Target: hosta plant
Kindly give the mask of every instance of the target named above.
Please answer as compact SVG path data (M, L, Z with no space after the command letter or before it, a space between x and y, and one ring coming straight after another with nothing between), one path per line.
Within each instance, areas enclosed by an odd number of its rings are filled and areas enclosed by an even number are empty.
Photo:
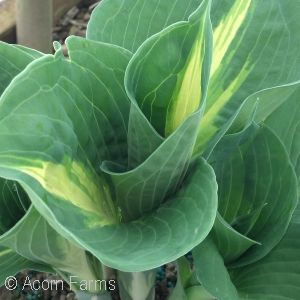
M81 300L89 297L110 298L109 292L93 285L83 290L80 282L110 279L110 273L116 273L121 299L154 299L155 269L172 261L177 265L177 284L170 294L170 299L218 299L222 300L249 299L257 300L300 299L300 214L297 208L300 170L300 64L300 1L293 0L103 0L91 15L86 38L69 37L66 42L68 55L64 56L60 46L55 44L55 55L48 55L17 45L0 44L0 161L1 191L0 284L24 268L57 273L67 281L77 276L77 283L70 282ZM193 258L188 261L185 255L190 252Z

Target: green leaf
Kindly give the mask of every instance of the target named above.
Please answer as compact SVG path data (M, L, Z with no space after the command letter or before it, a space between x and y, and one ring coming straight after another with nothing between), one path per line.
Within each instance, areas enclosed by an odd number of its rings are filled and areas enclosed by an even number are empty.
M21 271L22 271L26 269L36 270L42 272L55 273L54 270L49 267L45 265L38 264L28 260L25 258L19 255L12 250L7 248L1 247L0 248L0 267L1 271L0 276L0 286L4 285L6 279L11 276L14 276Z
M170 297L169 295L168 300L185 300L187 299L185 291L186 286L192 274L192 273L189 261L183 256L178 259L176 265L177 276L176 285L171 292Z
M249 121L249 114L258 122L262 124L268 120L268 125L274 126L272 130L264 128L255 136L256 127L251 126L247 127L241 132L225 136L214 150L211 159L215 168L219 187L219 209L221 213L235 228L239 224L240 230L254 221L262 224L269 223L271 230L268 234L268 229L257 229L257 233L252 233L251 237L261 242L262 246L253 246L243 255L241 259L231 263L235 268L228 273L226 269L227 253L232 254L238 249L234 244L234 239L225 235L221 230L216 237L216 229L217 219L210 238L201 243L193 252L198 278L207 290L220 300L227 299L235 299L232 293L237 289L239 295L237 299L295 299L299 284L298 273L290 266L295 264L296 259L290 264L289 251L281 243L289 239L290 229L286 233L285 229L290 219L288 212L283 226L281 220L283 208L279 208L278 203L270 216L277 210L277 220L272 221L272 217L266 222L267 217L266 212L270 210L270 205L257 204L250 214L233 220L241 206L240 199L247 197L248 201L252 202L245 192L244 186L250 190L255 188L250 184L256 179L263 192L268 185L264 178L271 178L269 174L264 175L259 171L266 167L267 158L263 159L257 159L270 154L272 168L273 180L275 175L279 180L272 189L274 195L269 195L273 201L278 197L279 202L286 203L290 200L290 212L294 211L292 207L297 203L297 195L295 175L289 163L286 151L276 135L274 135L275 128L283 127L284 120L290 120L291 128L295 128L297 124L296 118L287 116L297 114L297 84L293 84L261 91L253 95L246 100L231 130L237 131L243 128ZM297 148L297 135L293 131L285 141L285 146L294 145L294 152ZM272 240L267 235L277 237L277 242L273 241L273 246L263 247ZM247 161L244 155L253 152L249 159L245 173L243 169ZM293 223L298 221L299 209L294 212ZM254 175L252 164L259 161L259 166ZM284 172L283 164L287 166L290 171ZM297 247L295 242L290 242L291 247ZM265 150L267 144L270 148L269 154ZM204 262L210 265L210 269L204 266ZM265 135L266 141L259 137ZM215 166L219 164L219 172ZM255 192L259 196L259 188ZM267 199L261 192L261 197ZM263 222L257 222L261 217ZM237 266L247 264L241 268ZM279 159L281 155L285 159ZM248 177L252 180L244 180ZM292 191L293 196L288 194ZM279 241L283 235L283 240ZM289 278L288 273L292 273ZM218 277L221 272L222 276Z
M300 203L298 203L298 205L295 210L293 215L292 220L291 222L298 223L300 223ZM298 194L299 196L299 193Z
M258 124L264 123L269 117L281 107L286 105L291 99L296 99L299 92L299 82L294 83L288 84L259 91L251 95L245 100L234 121L230 129L230 132L237 132L243 129L248 122L249 118L249 114L253 117L250 119Z
M130 113L129 123L128 127L129 131L128 138L128 165L129 169L133 169L137 167L144 162L150 156L155 152L158 147L162 144L165 139L159 135L142 112L136 103L132 102Z
M202 0L188 0L184 1L178 0L150 0L146 1L140 0L103 0L93 12L88 25L87 34L88 39L109 43L121 46L133 52L149 37L169 26L177 22L187 20L190 14L197 9Z
M232 279L239 291L240 299L267 300L282 299L297 299L299 295L300 271L300 244L299 239L300 227L300 223L291 223L291 224L286 234L277 246L272 251L268 256L257 262L241 269L234 270L231 275Z
M1 205L0 218L0 236L2 236L20 220L26 212L30 205L30 201L22 188L15 182L0 178L0 201ZM0 96L16 75L17 75L29 64L34 60L42 56L43 54L37 51L18 45L10 45L0 41L0 92ZM15 252L11 249L6 247L0 246L0 267L1 271L0 276L0 287L4 284L6 278L16 275L19 272L25 269L32 269L44 272L54 273L55 271L48 265L35 262L29 260Z
M180 186L187 169L196 136L196 129L199 118L196 114L185 123L172 135L167 139L151 154L147 160L132 170L123 173L113 172L114 168L113 164L106 163L102 166L102 170L109 174L113 183L119 208L120 207L122 216L125 221L133 220L150 212L156 209L165 201L166 197L173 194Z
M0 267L1 271L0 276L0 287L4 284L5 279L10 276L13 276L19 272L27 268L43 271L53 272L53 269L47 264L39 260L40 263L29 260L17 253L16 249L10 249L10 246L3 244L3 238L11 228L13 228L23 217L26 213L30 205L30 201L22 188L15 182L0 178L0 203L1 207L0 214ZM24 237L28 236L28 232L26 232Z
M184 188L176 195L151 214L125 224L118 224L120 215L111 195L109 185L98 167L104 159L117 160L120 156L118 142L111 138L114 132L110 122L115 115L105 115L98 81L93 73L71 61L65 60L59 54L54 57L49 55L31 64L27 70L18 76L2 96L0 104L0 137L6 140L6 144L0 144L0 176L20 182L37 210L60 234L88 250L107 265L126 271L141 271L152 268L177 258L187 252L206 237L214 222L217 198L214 171L201 159L195 170L184 181ZM101 47L110 47L116 58L114 62L119 61L120 50L102 43ZM208 182L200 188L195 182ZM14 136L10 135L13 128Z
M254 118L257 123L263 123L268 125L281 141L284 145L288 153L298 179L298 195L299 193L300 167L299 163L300 147L299 124L298 120L300 114L298 102L300 90L300 86L299 82L295 82L295 83L268 89L256 93L247 98L242 106L231 128L231 131L237 131L244 126L247 121L249 113L255 111ZM281 126L287 122L288 126Z
M148 19L143 17L143 13L148 14L157 11L150 23L155 26L161 22L167 26L166 18L161 12L163 11L170 15L167 19L172 20L172 15L179 17L176 21L187 21L190 14L194 12L193 17L189 17L189 23L183 22L171 26L148 40L139 50L133 58L127 71L127 90L133 101L129 126L129 167L135 167L142 162L161 144L162 140L140 112L135 102L139 105L143 112L151 122L155 129L161 134L165 134L165 125L167 125L166 133L170 134L191 113L199 108L199 103L204 104L204 96L206 91L209 63L209 37L205 38L205 46L201 41L203 33L200 28L209 31L209 26L203 26L203 21L209 23L206 17L199 17L203 13L201 9L195 12L201 1L189 1L188 3L180 1L149 1L145 2L137 1L133 4L128 1L103 1L94 12L89 25L88 37L100 41L113 42L102 37L118 36L121 40L116 39L115 44L127 47L123 43L124 33L121 32L125 29L128 34L133 31L140 35L142 40L146 39L143 33L144 26ZM138 23L125 20L122 16L127 13L133 12L139 10ZM201 66L196 68L192 66L202 64L201 60L205 54L206 62L201 76ZM144 94L142 96L131 89L132 83ZM190 92L188 105L184 106L186 96L186 92ZM149 105L156 118L153 122L149 112ZM163 49L171 49L166 57L162 56ZM146 95L148 100L142 108L140 103ZM138 88L136 75L141 78ZM152 74L152 80L148 81L148 74ZM166 27L162 26L159 30L155 31L150 36ZM111 21L115 26L107 26ZM133 39L126 39L130 44ZM104 22L106 26L98 26ZM141 140L142 134L146 138ZM181 57L179 63L177 57ZM205 35L210 35L206 31ZM184 40L184 45L180 42ZM145 90L144 85L148 86ZM152 100L155 104L151 105ZM182 113L185 108L186 112Z
M58 57L46 56L33 63L26 71L22 73L6 91L1 98L1 112L0 135L6 142L1 144L0 148L2 168L1 175L10 179L17 179L18 176L10 174L21 170L25 174L31 174L31 183L43 196L47 192L56 197L63 206L65 202L71 201L72 205L82 208L84 215L93 223L92 217L96 216L97 222L104 223L110 222L110 204L102 206L105 200L101 193L105 194L105 187L100 184L101 180L91 166L90 159L97 167L97 158L100 164L99 154L108 153L109 142L104 143L101 130L99 132L96 141L92 134L87 131L94 127L95 133L102 124L107 133L106 140L113 136L113 130L102 111L93 103L98 87L95 83L95 90L91 90L91 84L95 78L93 74L88 73L78 66ZM113 145L114 138L111 147L114 157L119 157L119 149ZM47 212L45 217L55 226L52 215ZM45 213L44 204L39 203L40 210ZM10 170L4 167L2 165L9 165ZM15 135L10 135L13 127ZM82 86L80 93L77 86ZM74 155L78 156L72 161ZM82 163L77 161L82 158ZM86 163L87 169L83 168ZM19 95L16 99L15 95Z
M11 169L16 169L34 178L50 193L61 199L62 203L72 201L73 205L80 207L88 214L96 214L100 217L98 222L111 223L116 217L112 207L108 202L104 207L96 201L101 193L105 195L104 187L100 184L102 191L97 189L101 179L91 165L97 166L97 162L101 162L103 156L112 154L117 158L123 156L115 144L115 139L111 140L114 130L105 115L95 103L94 95L97 91L98 85L92 81L96 80L92 74L88 73L78 66L59 57L46 56L31 64L31 68L21 74L2 96L0 105L1 111L0 133L1 139L5 139L6 143L1 145L0 154L0 159L2 167L6 166ZM100 131L97 138L90 131L90 127ZM104 138L102 130L107 130ZM96 90L90 89L92 85ZM13 128L14 134L10 135ZM79 91L78 86L83 87Z
M253 138L239 145L235 151L228 151L232 146L234 138L240 140L239 135L245 134L245 132L231 136L226 136L217 146L215 151L211 157L212 163L216 173L219 188L218 192L219 198L219 213L235 230L251 239L261 243L261 245L254 245L243 255L241 259L232 263L235 265L248 264L261 258L267 254L280 240L285 233L293 212L297 204L297 180L287 154L279 139L266 127L261 127ZM219 248L224 250L227 246L220 243ZM224 236L222 238L227 243Z
M136 272L150 269L176 259L190 250L205 238L211 229L215 218L217 197L216 192L216 183L212 169L201 159L185 180L182 188L155 211L134 221L117 225L103 226L98 225L88 226L82 216L82 211L71 206L64 208L58 203L52 202L50 208L56 216L58 222L82 245L101 260L104 264L126 272L132 271ZM199 186L197 182L205 182L204 186Z
M215 297L220 300L239 300L238 293L235 286L232 282L229 274L227 270L222 257L218 251L218 249L210 237L196 247L193 251L194 262L197 276L199 280L206 290Z
M15 45L11 45L0 41L0 96L15 76L21 72L27 65L35 59L40 57L42 54L34 50L28 48Z
M215 300L215 298L208 293L203 287L204 286L198 285L194 285L196 286L192 286L186 289L186 292L187 300Z
M232 299L270 300L297 299L299 294L300 270L300 251L299 237L300 227L299 222L292 222L288 230L283 238L279 243L269 254L259 261L241 268L234 269L228 272L225 267L221 257L211 240L207 240L196 248L193 252L198 278L209 291L220 300ZM237 289L239 295L238 297L230 292ZM208 260L207 269L205 264Z
M58 234L32 206L25 215L12 227L1 236L0 237L0 245L12 249L17 253L28 260L39 264L46 265L66 274L77 276L84 280L92 280L101 279L96 277L91 268L89 259L85 251L77 247Z
M256 124L252 123L236 134L229 134L222 138L222 139L215 149L210 157L210 162L215 168L220 183L219 190L219 207L218 209L221 215L227 222L232 223L236 215L240 205L241 198L243 197L245 180L244 179L246 171L242 157L242 153L239 152L239 148L253 139L257 133L258 128Z
M191 263L183 256L177 260L177 279L175 288L172 291L170 296L167 300L214 300L214 297L209 294L199 283L196 277L194 268L191 267Z
M297 46L300 42L300 37L298 33L299 23L298 13L300 8L300 1L286 0L288 1L274 0L267 1L259 0L247 0L243 1L233 0L222 1L213 1L211 20L212 18L214 44L210 83L208 91L206 111L200 125L200 130L194 153L202 153L213 147L230 126L234 116L244 99L256 91L292 82L299 79L299 70L300 58Z
M104 125L108 129L101 128L103 121L98 123L99 129L104 131L105 147L111 143L111 147L109 152L110 156L103 156L107 159L113 159L115 163L123 164L127 168L127 145L128 125L130 102L126 94L123 83L125 70L131 56L130 52L120 47L99 43L76 37L69 37L66 41L71 61L78 64L89 72L89 76L93 77L93 91L101 101L101 109L97 112L103 114L103 117L108 119L109 123ZM117 151L121 152L120 157L115 154ZM93 97L95 102L95 95Z
M18 222L23 216L26 212L30 205L30 201L27 196L24 192L20 185L12 181L7 180L0 178L0 192L1 190L0 196L1 210L0 217L1 215L0 222L0 235L4 234L4 233Z
M4 179L0 179L1 196L0 201L1 208L0 215L1 224L0 241L0 247L11 250L8 255L16 256L13 252L17 253L21 257L17 260L23 262L33 268L40 265L52 270L57 270L61 273L78 276L83 279L87 280L100 279L95 276L89 257L84 250L80 249L58 234L35 209L31 205L27 195L19 184ZM98 274L102 271L100 266Z
M265 122L274 132L281 140L289 154L290 159L294 167L298 180L298 186L300 189L300 121L300 107L299 103L300 89L300 84L297 84L297 89L288 99L284 104L279 107L267 118ZM285 126L281 125L285 122ZM273 98L278 99L278 96Z
M259 243L253 240L252 240L241 234L232 227L222 218L220 214L218 214L211 234L216 245L225 262L225 263L229 263L240 257L243 253L247 251L250 247Z
M89 278L94 278L90 273L90 268L85 252L77 248L55 232L30 204L28 197L20 185L13 181L0 178L0 184L1 196L0 201L1 205L0 222L0 245L5 246L7 255L4 256L6 260L16 259L16 264L20 264L19 268L13 263L6 276L14 276L16 272L26 268L42 270L50 270L54 272L52 267L64 272L77 275L80 273ZM40 58L43 54L34 50L18 45L10 45L5 43L1 43L0 48L2 67L5 72L2 72L1 83L2 90L4 90L14 77L18 75L26 66L34 60Z
M25 54L27 54L27 55L32 57L34 59L32 60L37 59L43 56L45 54L37 50L30 48L27 47L22 45L16 44L6 44L6 46L9 45L14 47L20 50Z
M284 145L289 155L299 181L300 175L300 162L299 158L300 152L299 153L300 146L299 123L299 119L300 113L299 109L300 86L299 82L294 83L268 89L256 93L247 98L232 126L231 131L237 131L244 127L250 113L254 111L254 120L259 124L263 123L268 125L280 139Z
M188 166L197 133L197 129L201 115L201 109L204 105L207 75L209 67L209 53L210 25L208 17L209 2L207 0L187 22L182 22L170 27L148 40L134 55L127 68L125 78L125 85L132 104L129 127L129 150L135 149L128 155L135 156L135 164L140 163L136 168L124 173L119 173L119 169L115 170L115 163L107 163L101 168L111 176L115 188L118 205L125 221L133 220L158 208L168 195L172 194L177 189ZM146 119L138 116L145 112L141 100L144 94L147 99L143 101L146 107L150 105L152 115L147 117L154 127L159 126L157 122L161 122L164 115L172 118L162 126L174 126L170 132L170 136L162 144L142 141L141 144L139 139L148 138L146 133L150 126ZM168 56L168 60L162 59L163 65L154 65L154 61L160 61L159 54L161 49L169 46L175 51ZM163 81L170 76L174 77L167 89L162 89ZM190 102L186 104L186 91L195 87L197 91L196 94L187 95ZM168 103L162 106L159 101L166 95L171 97ZM186 110L186 115L178 113L189 106L194 106L195 113ZM182 59L174 71L170 67L174 61L178 62L180 55ZM175 121L176 125L172 123L179 115L183 115L186 121L182 123L182 119ZM151 74L155 75L150 82L145 74ZM185 36L185 43L180 42ZM201 82L203 86L203 92L200 87ZM152 136L157 137L155 131ZM196 67L191 69L196 62ZM180 46L176 51L176 45ZM159 71L161 75L157 76Z
M209 17L210 1L204 1L193 15L187 21L177 23L167 28L146 41L133 56L126 71L125 82L126 90L132 102L137 104L155 129L163 136L168 136L173 132L192 114L204 106L210 66L211 26ZM162 55L166 49L168 49L168 55Z
M90 299L97 300L112 300L112 296L110 292L109 291L99 294L91 293L84 291L78 290L74 293L76 293L76 298L80 299L81 300L92 300Z

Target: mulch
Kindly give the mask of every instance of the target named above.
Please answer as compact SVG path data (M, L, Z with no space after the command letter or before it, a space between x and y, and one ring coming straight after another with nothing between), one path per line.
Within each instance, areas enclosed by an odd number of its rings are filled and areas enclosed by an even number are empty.
M88 22L90 18L92 12L94 8L98 5L100 1L88 1L89 4L83 2L83 3L73 7L60 19L53 29L53 41L57 41L64 45L65 40L68 36L73 35L83 37L85 36Z

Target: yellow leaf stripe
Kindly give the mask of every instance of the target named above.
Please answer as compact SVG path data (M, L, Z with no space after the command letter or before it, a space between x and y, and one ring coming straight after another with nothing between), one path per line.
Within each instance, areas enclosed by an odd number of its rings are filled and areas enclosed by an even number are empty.
M170 135L186 118L188 116L199 108L202 93L201 90L202 67L204 55L204 26L202 26L199 36L196 41L190 54L185 67L178 76L178 83L176 87L174 92L172 101L167 113L166 130L165 131L166 136Z
M213 57L210 76L210 83L208 93L207 108L200 125L200 129L195 148L194 153L201 152L209 140L218 132L219 128L216 122L221 111L245 81L254 67L249 60L245 62L240 71L224 89L222 78L220 74L222 73L222 63L226 56L227 55L233 56L233 53L228 54L228 50L230 47L239 30L243 24L249 11L252 0L243 0L241 1L235 1L235 2L229 11L214 30L213 37L214 42L213 53Z
M7 249L5 250L4 250L0 252L0 256L3 256L13 252L11 249Z
M57 164L50 162L40 162L38 166L23 166L17 169L21 171L37 180L45 190L59 199L67 201L86 212L88 212L90 216L95 215L98 217L89 225L100 225L102 226L117 223L117 217L112 202L107 184L96 175L89 171L81 164L75 161L64 164ZM97 178L98 180L97 184L95 183Z
M201 88L202 74L202 67L204 58L205 40L205 27L206 13L202 19L204 21L192 26L199 26L199 30L198 35L184 67L177 77L177 84L168 109L167 114L165 133L166 136L170 135L186 118L188 116L194 112L199 108L202 94Z
M246 17L252 0L236 0L234 4L224 19L222 19L218 26L214 29L213 38L214 43L213 50L213 59L211 69L211 77L214 75L222 63L224 57L232 42L236 36L238 31L243 23Z
M210 107L204 115L201 121L200 128L201 128L199 133L202 137L199 141L199 145L197 141L197 147L198 149L201 145L205 145L214 135L219 129L215 122L221 110L240 87L244 81L245 81L252 69L249 63L246 62L245 66L227 88L222 93L218 98L216 102ZM203 132L203 136L202 135Z

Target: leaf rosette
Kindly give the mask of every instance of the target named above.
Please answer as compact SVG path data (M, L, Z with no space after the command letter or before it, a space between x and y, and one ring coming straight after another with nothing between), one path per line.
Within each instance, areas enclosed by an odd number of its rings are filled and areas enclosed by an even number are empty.
M291 270L281 262L280 254L285 248L298 263L299 244L295 241L298 230L299 156L300 152L299 119L299 54L296 46L300 38L297 30L300 7L298 1L226 0L155 1L151 0L103 0L94 11L88 26L87 38L69 37L66 42L69 57L64 57L58 45L54 55L46 55L24 47L0 44L0 60L3 71L0 75L0 140L1 211L0 264L9 273L27 267L58 272L63 276L80 273L85 278L103 278L101 264L126 272L146 271L177 259L193 249L194 269L190 270L181 258L178 263L179 277L172 299L272 299L273 282L286 283L283 273L296 280L290 290L282 288L275 291L280 299L295 298L300 272L296 267ZM9 267L6 260L20 259L20 268L13 264ZM259 287L259 277L263 280L263 288Z
M139 271L152 268L173 260L189 251L206 237L213 225L217 205L216 182L213 170L203 159L198 159L188 171L193 147L205 97L210 60L210 36L209 3L203 3L189 20L180 22L148 40L140 51L133 55L122 47L73 37L68 39L69 58L64 58L60 50L54 55L44 55L27 66L7 87L1 97L1 140L5 141L1 146L1 177L18 182L26 192L35 208L57 232L76 245L87 250L105 264L126 271ZM154 42L161 49L170 39L174 44L173 62L181 54L181 61L176 70L178 79L169 90L176 88L176 95L172 95L172 102L183 101L181 89L187 89L188 79L196 76L194 84L199 91L190 100L195 101L193 114L178 123L167 139L158 135L153 126L144 116L139 104L137 92L131 91L137 65ZM149 143L153 150L150 156L139 133L140 129L151 132ZM136 166L129 168L129 163L134 151L138 151ZM183 35L188 42L177 49ZM191 62L198 61L197 69L191 70ZM156 53L149 51L149 62ZM168 73L168 62L161 69ZM198 185L199 180L206 183L202 186Z

